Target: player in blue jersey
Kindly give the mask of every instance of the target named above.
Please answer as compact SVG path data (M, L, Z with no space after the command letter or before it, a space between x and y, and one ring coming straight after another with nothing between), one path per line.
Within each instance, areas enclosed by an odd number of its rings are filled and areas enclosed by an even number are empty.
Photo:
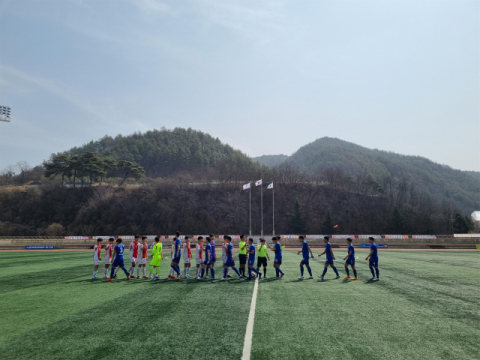
M233 244L231 243L232 239L229 235L225 238L226 242L226 260L224 266L224 275L222 279L220 279L224 281L227 280L228 272L228 268L231 267L237 274L239 279L241 278L241 274L235 266L234 258L233 253Z
M253 278L255 278L255 276L252 277L252 271L255 272L258 277L261 277L261 273L255 268L253 267L255 262L255 256L256 248L254 244L253 246L253 239L249 237L248 244L248 252L247 250L248 256L248 276L247 280L249 280Z
M180 233L176 231L176 238L175 236L174 242L172 246L174 246L174 251L173 256L171 264L171 268L177 273L177 281L180 280L181 276L179 265L181 257L181 246Z
M370 252L366 259L367 260L369 260L369 265L372 275L372 279L370 280L377 281L379 280L379 278L378 259L377 248L376 244L374 243L374 239L373 237L369 237L369 243L371 244L370 248Z
M199 280L203 280L205 273L205 269L210 269L212 273L212 275L211 280L215 280L215 273L213 268L212 267L212 254L211 239L210 237L206 237L206 241L207 243L205 249L205 259L202 265L201 275L196 279Z
M114 247L113 254L113 260L114 258L112 265L110 278L106 279L107 283L113 281L113 278L115 274L115 268L120 267L124 272L127 277L126 279L129 280L130 278L128 271L125 268L123 254L124 256L125 247L126 246L122 244L122 240L123 239L119 238L116 241L116 246Z
M322 275L319 275L319 278L323 280L324 277L328 269L328 265L332 267L336 275L335 279L340 278L340 276L337 269L334 264L335 257L333 253L332 247L329 241L329 237L325 236L324 238L325 248L324 252L318 255L320 257L324 254L326 254L326 260L324 265L324 269Z
M309 264L310 256L313 260L314 256L313 253L303 235L299 236L299 238L300 243L301 241L302 250L298 251L297 254L298 256L301 252L302 254L302 259L300 263L301 276L297 279L302 280L304 279L304 265L306 265L310 276L306 279L313 279L312 271Z
M352 239L351 238L347 238L348 249L348 253L346 257L344 258L345 262L345 270L347 274L346 278L344 279L358 280L357 273L357 271L355 267L355 251L354 247L352 243ZM348 266L350 265L353 271L354 276L352 279L350 276Z
M274 267L276 271L276 277L274 277L274 280L277 280L283 277L284 275L283 271L279 268L282 263L282 247L279 241L277 241L281 238L273 237L272 236L272 240L274 244L274 246L269 245L272 251L273 250L275 254L274 265Z

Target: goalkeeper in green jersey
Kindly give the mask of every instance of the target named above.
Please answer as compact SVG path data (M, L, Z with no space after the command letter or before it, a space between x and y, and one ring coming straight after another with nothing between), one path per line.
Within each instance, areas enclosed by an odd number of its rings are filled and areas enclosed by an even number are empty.
M160 237L156 235L155 240L155 244L153 245L152 252L152 259L150 263L150 270L153 275L153 280L160 280L160 268L161 262L163 258L163 254L162 250L163 246L161 242L160 241Z

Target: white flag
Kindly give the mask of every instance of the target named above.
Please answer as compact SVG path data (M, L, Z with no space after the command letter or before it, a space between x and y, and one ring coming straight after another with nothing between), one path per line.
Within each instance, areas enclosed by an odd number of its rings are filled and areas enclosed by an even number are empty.
M267 189L273 189L273 181L272 183L268 185Z
M255 186L263 185L262 184L262 180L258 180L255 184Z
M250 183L243 185L243 190L249 189L250 187Z

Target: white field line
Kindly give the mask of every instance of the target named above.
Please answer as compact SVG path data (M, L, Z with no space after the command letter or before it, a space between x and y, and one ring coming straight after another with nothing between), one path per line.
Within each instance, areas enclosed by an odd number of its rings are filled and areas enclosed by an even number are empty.
M251 351L252 343L253 330L255 314L256 303L258 287L258 278L256 278L253 291L251 304L249 316L246 329L243 352L242 360L250 360Z

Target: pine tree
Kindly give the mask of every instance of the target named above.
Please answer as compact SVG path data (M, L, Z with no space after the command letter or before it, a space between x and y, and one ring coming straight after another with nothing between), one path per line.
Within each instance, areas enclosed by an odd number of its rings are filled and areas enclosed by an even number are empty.
M335 231L334 225L334 220L330 210L327 210L323 220L321 229L323 234L328 235L333 234Z
M292 215L290 219L290 230L295 234L302 234L306 232L306 221L303 214L302 208L298 199L299 198L297 198L294 203L293 207L293 211Z
M406 230L406 222L404 217L401 211L398 207L394 207L391 218L390 223L390 231L394 233L403 234Z

